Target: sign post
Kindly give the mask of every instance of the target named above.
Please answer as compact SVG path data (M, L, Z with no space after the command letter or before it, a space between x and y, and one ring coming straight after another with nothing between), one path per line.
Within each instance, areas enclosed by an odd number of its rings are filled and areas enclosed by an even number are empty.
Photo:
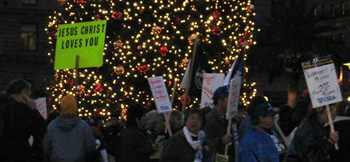
M302 63L302 65L307 84L308 86L313 107L315 108L323 106L326 106L328 119L332 133L335 132L332 118L331 113L328 105L342 101L342 97L338 82L335 68L333 62L330 58L330 56L325 57L317 59ZM336 150L339 150L337 143L335 145Z
M158 76L156 77L152 77L148 78L148 80L152 93L156 106L158 113L163 113L164 116L166 120L166 125L168 129L170 137L172 134L171 127L170 127L168 115L166 115L167 112L171 112L172 110L172 108L167 90L165 86L164 80L162 76Z

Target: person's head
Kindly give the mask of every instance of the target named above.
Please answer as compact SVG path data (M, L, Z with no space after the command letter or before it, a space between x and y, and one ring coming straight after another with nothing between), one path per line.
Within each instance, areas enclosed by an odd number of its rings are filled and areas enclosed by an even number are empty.
M337 115L340 116L350 116L350 102L345 100L337 104Z
M31 93L31 84L28 82L22 79L16 79L12 81L7 85L6 90L5 92L7 96L10 96L14 98L18 101L21 102L25 101L25 99L30 97Z
M213 102L215 106L215 109L220 112L222 113L226 113L228 101L229 89L227 86L224 86L217 88L214 93L212 98L214 102Z
M273 110L272 106L268 103L267 102L265 103L259 104L255 109L254 113L253 111L252 119L253 125L262 127L263 128L269 129L273 127L275 118L274 117L278 112L278 111Z
M162 114L160 114L155 110L153 110L147 113L146 114L146 123L147 121L146 127L147 129L156 131L157 133L161 133L165 131L165 120Z
M172 111L169 121L170 125L173 130L180 130L183 124L183 116L181 112L179 111Z
M311 120L312 121L316 121L321 124L326 124L324 123L328 122L328 118L326 108L326 106L324 106L320 107L314 108L307 113L307 118ZM331 104L330 106L329 104L331 115L333 120L336 114L336 104Z
M250 103L247 110L248 115L252 116L254 111L255 111L255 108L260 104L265 103L267 102L265 98L262 96L257 96L253 98Z
M60 102L61 111L60 112L60 116L70 117L71 116L78 116L77 102L76 101L75 97L71 95L67 95L63 97Z
M141 107L143 106L139 104L137 104L130 106L127 110L127 117L126 126L129 127L137 127L142 129L145 125L146 124L145 117L145 108Z
M203 112L198 109L194 108L186 112L185 117L185 125L192 134L198 134L199 132L202 128L204 124L205 120L205 119L202 113Z
M287 105L291 108L295 108L297 96L297 91L293 89L291 89L288 91L287 98L288 100Z

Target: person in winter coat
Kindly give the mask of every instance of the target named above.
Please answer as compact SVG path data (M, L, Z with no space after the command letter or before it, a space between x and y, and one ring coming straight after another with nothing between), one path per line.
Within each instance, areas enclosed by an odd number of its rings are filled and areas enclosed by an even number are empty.
M298 127L292 140L289 148L287 154L285 161L288 162L326 162L328 155L334 148L334 143L338 142L339 138L336 133L329 133L329 135L326 134L325 130L322 129L323 125L328 121L327 114L324 105L323 107L315 108L308 112L307 116L304 120Z
M252 120L254 127L249 130L246 134L241 141L239 145L238 154L238 162L279 162L281 157L286 150L279 135L273 128L275 118L273 117L279 112L272 109L271 105L268 103L262 103L257 106L252 115Z
M226 118L227 105L228 101L228 94L229 90L227 86L222 86L217 89L214 93L212 99L213 97L214 103L214 109L206 115L206 122L204 126L204 131L207 137L207 143L208 145L215 155L218 154L224 155L225 151L225 146L230 143L233 142L233 136L231 135L227 135L227 131L228 121ZM229 162L234 162L235 160L235 150L234 143L230 145L228 153L229 157ZM230 134L234 134L233 132Z
M60 104L61 108L60 116L55 119L49 124L47 132L44 138L44 149L45 157L46 161L57 162L85 162L88 155L95 150L96 143L93 134L89 125L83 120L78 117L78 113L77 104L74 96L70 95L65 95L62 99Z
M350 109L350 102L348 101L341 101L337 106L337 115L334 120L334 127L336 132L338 132L339 138L338 144L339 146L339 150L333 150L330 154L330 162L346 162L350 160ZM328 122L325 126L328 135L330 128Z
M126 129L122 130L118 149L118 153L116 153L117 157L116 158L116 162L146 162L153 151L151 143L147 138L144 128L146 123L145 118L145 109L139 104L130 106L127 110L127 114Z
M161 157L160 162L204 162L208 159L209 153L209 147L205 146L205 133L201 130L205 119L200 110L196 109L192 109L186 113L185 118L185 125L182 130L178 132L173 136L164 144Z
M30 98L31 92L31 85L27 81L20 79L16 79L9 83L6 89L5 95L0 97L0 123L3 123L0 132L1 135L0 140L0 161L9 162L27 162L34 156L37 151L32 148L29 144L28 140L31 135L35 138L33 146L42 145L42 139L46 131L45 126L45 121L40 114L36 109L36 105L34 101Z

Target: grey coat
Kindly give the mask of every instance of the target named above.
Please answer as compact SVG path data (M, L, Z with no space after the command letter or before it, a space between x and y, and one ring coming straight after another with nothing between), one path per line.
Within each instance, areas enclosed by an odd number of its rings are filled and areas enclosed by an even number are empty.
M45 156L47 161L60 162L81 162L85 161L86 152L90 150L94 150L96 145L94 136L90 127L86 122L77 117L69 118L62 117L60 116L55 119L49 124L47 133L44 138L44 150Z

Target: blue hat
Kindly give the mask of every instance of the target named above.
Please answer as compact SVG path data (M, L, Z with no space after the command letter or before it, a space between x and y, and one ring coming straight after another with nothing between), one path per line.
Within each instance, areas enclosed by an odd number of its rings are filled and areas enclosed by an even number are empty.
M221 99L228 96L229 94L229 90L228 86L223 86L218 88L217 88L214 93L212 98L213 100L217 99Z
M272 106L268 103L261 103L263 104L259 104L256 108L253 114L255 116L273 116L277 114L279 112L274 110L273 110Z

